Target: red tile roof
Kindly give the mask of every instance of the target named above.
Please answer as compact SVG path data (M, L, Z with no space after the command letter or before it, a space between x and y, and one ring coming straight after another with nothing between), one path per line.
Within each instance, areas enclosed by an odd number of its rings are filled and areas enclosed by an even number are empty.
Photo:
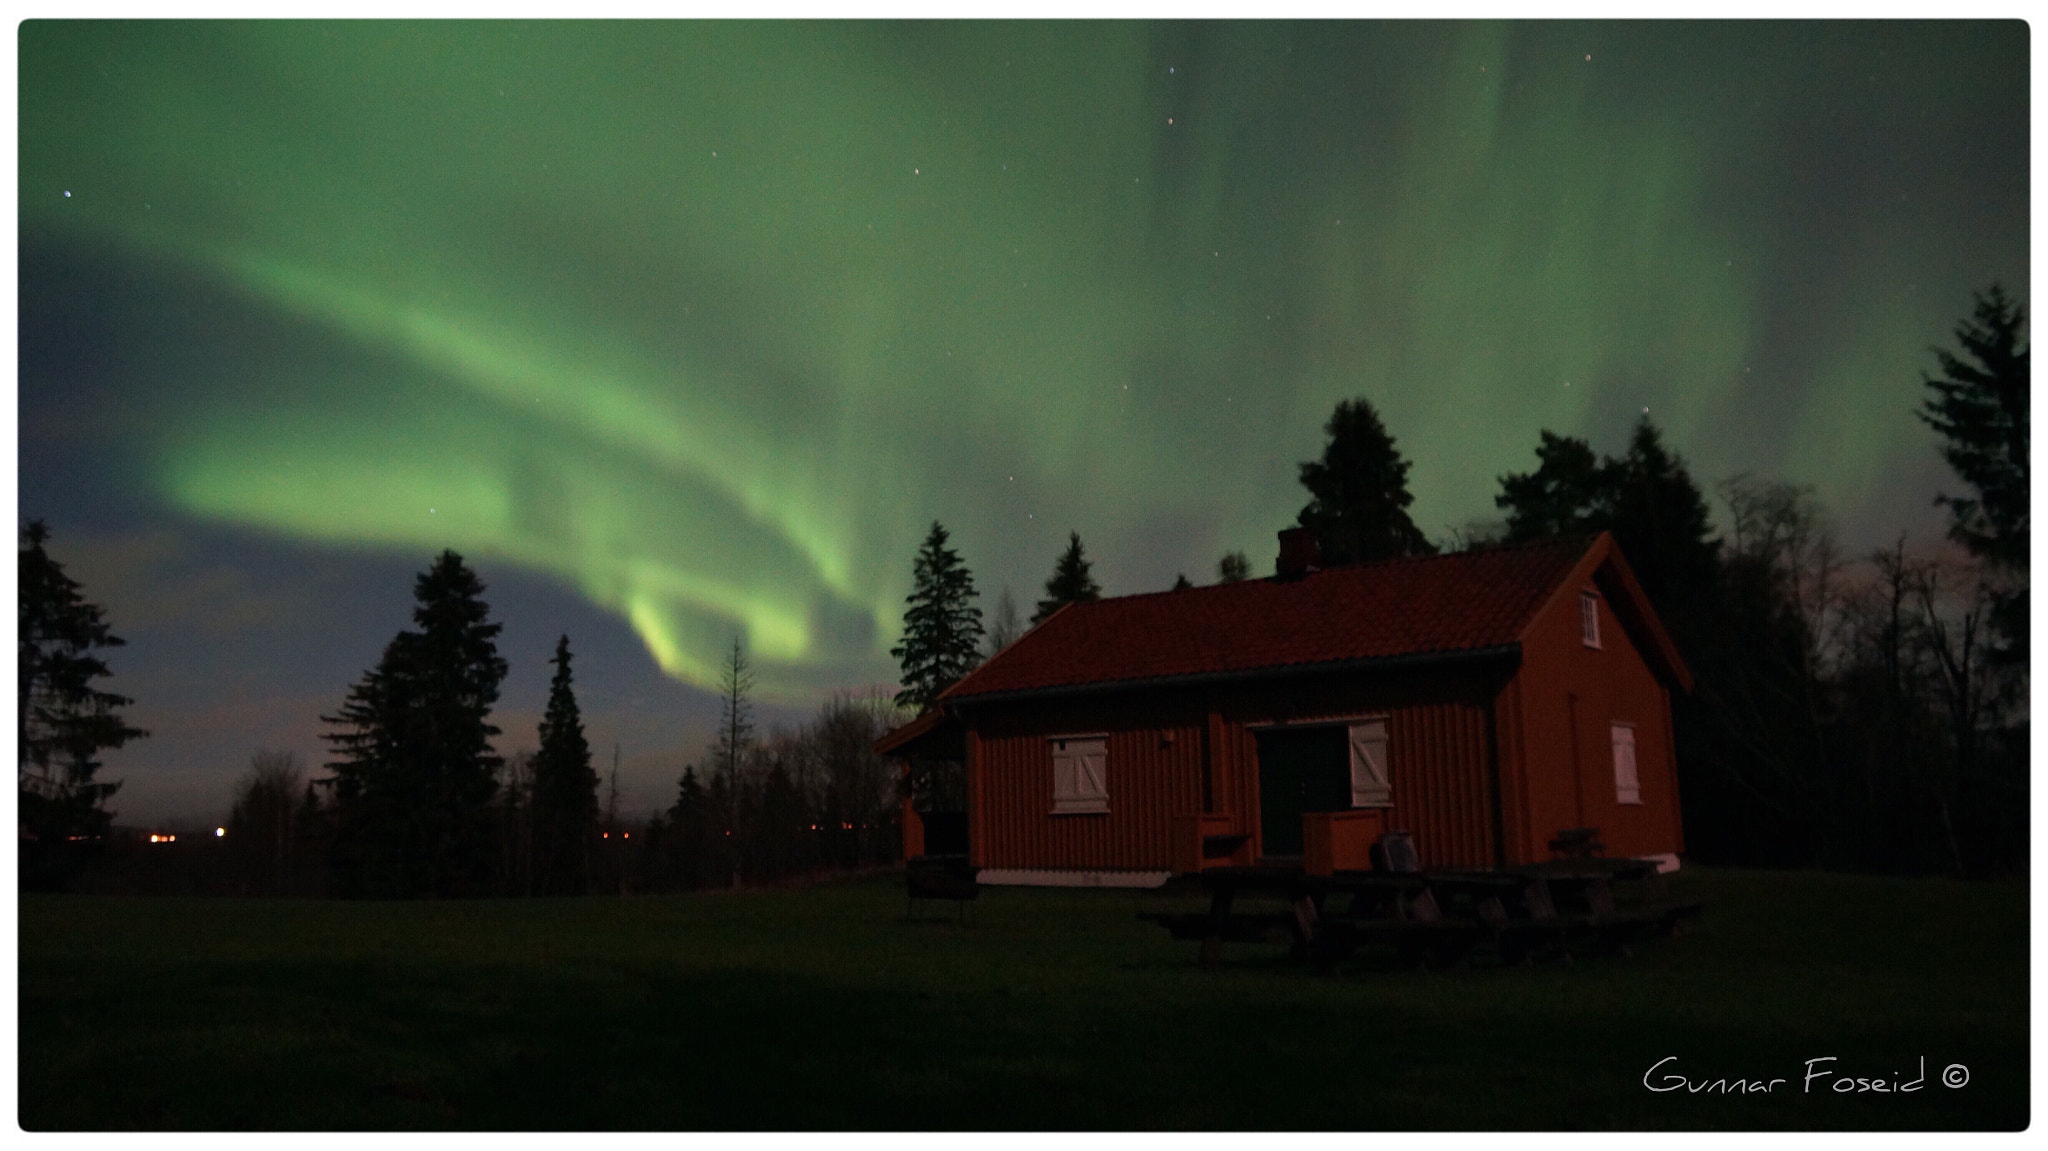
M948 703L997 694L1373 659L1480 651L1515 644L1533 616L1598 539L1581 537L1438 556L1386 561L1316 572L1293 580L1258 579L1214 586L1123 597L1066 606L944 693Z

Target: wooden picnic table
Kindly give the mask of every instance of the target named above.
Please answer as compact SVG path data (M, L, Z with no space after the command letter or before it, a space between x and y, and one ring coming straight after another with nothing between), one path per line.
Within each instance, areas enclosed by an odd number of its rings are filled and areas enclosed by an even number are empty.
M1204 965L1220 960L1222 942L1287 941L1295 953L1327 967L1367 945L1390 944L1405 958L1454 962L1487 943L1509 964L1552 951L1569 961L1575 941L1625 953L1630 943L1671 930L1699 909L1699 904L1674 905L1662 898L1661 877L1651 892L1617 907L1614 886L1642 887L1657 874L1655 864L1636 860L1575 859L1498 871L1441 870L1412 873L1348 872L1311 876L1298 867L1271 864L1207 869L1194 876L1211 897L1207 913L1147 914L1179 938L1199 940ZM1280 899L1286 911L1247 914L1239 910L1239 898Z
M1283 936L1302 954L1316 948L1319 938L1330 934L1328 923L1334 910L1339 922L1394 924L1435 922L1441 918L1430 893L1430 879L1420 873L1396 874L1344 871L1331 875L1312 875L1294 866L1257 865L1214 868L1197 873L1196 878L1211 896L1208 913L1151 915L1180 938L1200 939L1202 963L1216 963L1224 940L1246 941ZM1278 899L1288 906L1284 912L1248 916L1234 913L1240 897ZM1332 897L1342 897L1342 907L1332 907ZM1355 934L1341 928L1337 934Z

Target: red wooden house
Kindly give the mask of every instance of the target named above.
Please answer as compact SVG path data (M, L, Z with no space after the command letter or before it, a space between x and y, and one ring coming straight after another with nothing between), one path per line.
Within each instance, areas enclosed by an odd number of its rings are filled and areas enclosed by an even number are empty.
M985 882L1146 885L1210 865L1298 859L1311 872L1368 867L1370 847L1386 830L1409 832L1423 866L1488 868L1550 859L1550 842L1564 829L1596 827L1608 854L1676 862L1682 846L1669 693L1690 688L1690 676L1610 535L1318 570L1312 537L1298 528L1283 533L1280 576L1066 606L942 694L938 706L877 742L885 756L965 761L967 850ZM924 820L905 800L905 856L924 853Z

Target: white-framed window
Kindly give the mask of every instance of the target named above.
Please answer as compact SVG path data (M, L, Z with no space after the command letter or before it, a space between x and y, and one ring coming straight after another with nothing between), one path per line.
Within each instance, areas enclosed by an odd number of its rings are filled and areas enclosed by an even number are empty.
M1352 804L1354 808L1392 806L1387 757L1388 741L1386 719L1361 720L1348 726L1348 734Z
M1617 803L1638 805L1642 803L1637 769L1635 731L1633 724L1616 722L1611 725L1611 737Z
M1101 813L1109 811L1106 781L1106 736L1056 736L1051 741L1053 769L1054 813Z
M1580 603L1583 646L1594 649L1601 648L1599 620L1599 595L1591 590L1581 592Z

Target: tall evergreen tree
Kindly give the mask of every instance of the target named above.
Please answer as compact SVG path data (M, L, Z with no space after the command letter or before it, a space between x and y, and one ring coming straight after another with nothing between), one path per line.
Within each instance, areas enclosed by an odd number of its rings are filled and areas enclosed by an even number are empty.
M1340 402L1324 427L1329 439L1321 460L1300 463L1300 481L1313 497L1297 516L1300 525L1315 531L1324 565L1334 566L1381 559L1435 554L1436 550L1413 523L1406 510L1413 501L1406 484L1410 464L1403 459L1370 402L1361 398Z
M470 894L480 890L490 864L490 807L501 762L489 742L500 731L487 720L507 669L494 644L502 625L489 621L481 582L454 551L445 551L415 583L414 630L401 631L387 646L379 663L351 688L339 712L322 720L340 729L325 736L338 755L331 764L335 822L331 856L338 888L347 894L406 897Z
M60 886L84 861L72 843L97 843L111 820L103 804L121 785L95 780L101 750L115 749L147 733L124 722L118 711L134 701L94 686L111 672L96 652L125 643L111 632L102 608L85 600L79 586L45 550L48 532L41 520L31 520L23 529L18 559L18 695L19 817L23 835L22 884L33 887Z
M2027 655L2030 506L2029 475L2030 349L2022 346L2025 312L1996 284L1976 298L1973 316L1954 330L1960 354L1934 349L1942 374L1923 377L1924 385L1936 393L1923 403L1918 416L1944 438L1942 455L1974 495L1937 497L1951 512L1951 535L1975 556L1988 561L2011 586L1999 590L1991 609L1993 623L2003 638L2002 657L2024 667Z
M913 564L914 587L906 602L903 640L890 651L901 665L901 688L895 698L899 705L921 709L931 706L940 694L976 665L983 628L972 576L957 553L948 546L948 532L935 520Z
M539 727L539 747L533 766L533 814L538 886L542 894L581 894L589 888L591 853L598 831L598 782L573 689L569 643L566 634L560 638L552 661L555 669L546 710Z
M1067 603L1092 602L1100 600L1100 588L1090 574L1091 563L1086 558L1077 532L1070 532L1070 543L1056 561L1055 567L1045 586L1046 598L1039 601L1031 622L1035 627Z

